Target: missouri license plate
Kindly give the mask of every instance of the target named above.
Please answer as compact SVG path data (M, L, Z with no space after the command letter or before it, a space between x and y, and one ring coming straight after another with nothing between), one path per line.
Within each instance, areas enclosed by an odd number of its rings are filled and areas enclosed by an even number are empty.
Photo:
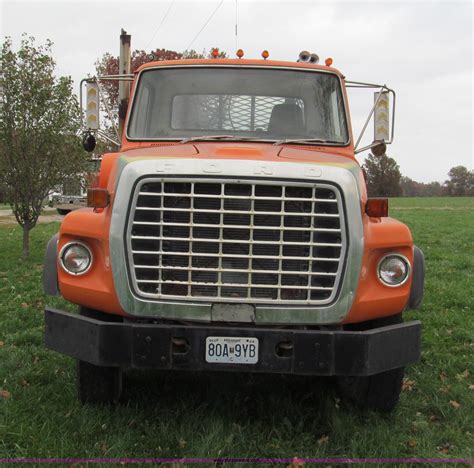
M212 336L206 338L206 362L211 363L251 364L254 364L258 362L258 353L259 343L257 338L251 337L224 337Z

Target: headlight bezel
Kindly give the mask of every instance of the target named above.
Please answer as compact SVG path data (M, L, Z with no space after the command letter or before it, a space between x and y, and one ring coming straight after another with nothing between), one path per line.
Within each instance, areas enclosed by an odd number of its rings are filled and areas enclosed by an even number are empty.
M79 241L74 240L66 243L61 249L58 257L59 263L64 271L72 276L80 276L86 274L91 268L94 260L92 252L90 248L85 242ZM84 270L77 272L72 271L67 268L64 262L64 256L69 248L74 246L79 246L85 249L89 256L89 262L87 266Z
M397 252L390 252L383 255L378 262L376 272L379 282L383 285L387 287L393 288L397 288L403 286L408 281L411 276L412 270L411 263L407 257ZM392 256L400 260L402 260L406 267L406 274L404 279L400 282L396 284L391 284L385 281L382 277L381 272L380 274L382 263Z

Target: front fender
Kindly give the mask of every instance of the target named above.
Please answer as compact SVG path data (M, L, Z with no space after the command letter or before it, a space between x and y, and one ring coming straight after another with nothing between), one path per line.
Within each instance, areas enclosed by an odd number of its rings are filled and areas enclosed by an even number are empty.
M414 245L414 255L413 264L412 283L410 293L409 301L407 305L407 309L417 309L421 306L423 299L424 290L425 270L425 264L424 255L421 249Z
M396 252L406 257L412 266L414 261L413 239L409 228L401 222L390 217L378 218L370 218L364 215L364 251L362 267L356 296L352 308L343 323L357 323L398 314L405 310L409 300L413 276L410 277L406 283L399 287L394 288L385 286L378 278L377 269L378 262L386 253Z
M59 233L52 236L47 245L43 266L43 288L45 293L52 296L59 296L58 278L57 267L58 243L59 237Z

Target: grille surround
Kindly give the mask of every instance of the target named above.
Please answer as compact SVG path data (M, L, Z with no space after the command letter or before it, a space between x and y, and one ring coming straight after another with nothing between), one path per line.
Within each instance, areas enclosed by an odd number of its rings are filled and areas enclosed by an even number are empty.
M343 196L338 187L332 184L280 179L172 177L154 177L146 176L137 181L132 195L128 217L125 221L125 246L129 283L136 297L163 302L230 302L285 306L300 305L330 305L337 300L344 273L348 242ZM250 188L250 194L236 194L227 191L228 187ZM159 218L139 220L136 213L159 213ZM273 235L276 231L279 239L268 240L256 239L256 235ZM220 187L220 193L199 193L206 187ZM155 243L154 250L138 248L136 244L143 241L149 245ZM141 235L137 227L155 230L154 235ZM261 251L267 248L279 248L276 256ZM263 193L281 188L280 195L267 196ZM203 258L212 261L206 266L194 261ZM153 291L141 285L159 285L161 289ZM332 253L323 257L315 253L325 249ZM332 212L319 212L320 206L331 207ZM295 262L302 262L306 268L295 270ZM143 198L156 200L146 207L143 203ZM194 219L196 215L208 217L208 222ZM153 184L162 192L148 191ZM202 244L208 245L208 250L199 252ZM236 254L231 249L242 248L247 249ZM337 224L325 223L320 224L321 220L332 220ZM249 234L235 238L236 231ZM319 194L334 194L332 200ZM217 252L210 251L209 246L219 247ZM173 214L184 218L169 220ZM273 225L275 216L279 218L279 225ZM144 257L152 262L142 265ZM298 218L303 225L292 225L293 220L298 224ZM247 261L246 265L236 265L240 261ZM306 284L301 284L302 278L307 278ZM274 209L279 202L280 212ZM248 218L248 223L242 223L243 218ZM295 211L286 208L292 204ZM306 194L297 196L298 191ZM182 246L187 243L188 251ZM215 214L220 218L216 223Z

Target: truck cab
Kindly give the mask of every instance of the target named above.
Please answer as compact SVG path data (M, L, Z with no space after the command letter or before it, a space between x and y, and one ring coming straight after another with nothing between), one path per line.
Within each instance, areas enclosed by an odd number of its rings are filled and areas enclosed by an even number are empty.
M88 191L88 207L69 213L46 250L44 281L48 294L59 294L79 307L78 315L46 307L46 346L77 359L78 396L82 402L116 402L120 398L122 370L130 368L142 369L228 371L335 376L342 395L361 407L390 412L398 401L405 366L419 360L421 324L417 321L403 323L402 312L421 305L425 264L407 226L388 216L388 200L368 198L364 173L356 159L345 77L328 62L323 66L300 58L299 62L241 59L204 59L151 62L140 67L131 79L131 95L122 131L120 151L103 155L97 184ZM382 86L371 113L377 112L377 102L391 90ZM372 146L375 153L385 143L377 139Z

